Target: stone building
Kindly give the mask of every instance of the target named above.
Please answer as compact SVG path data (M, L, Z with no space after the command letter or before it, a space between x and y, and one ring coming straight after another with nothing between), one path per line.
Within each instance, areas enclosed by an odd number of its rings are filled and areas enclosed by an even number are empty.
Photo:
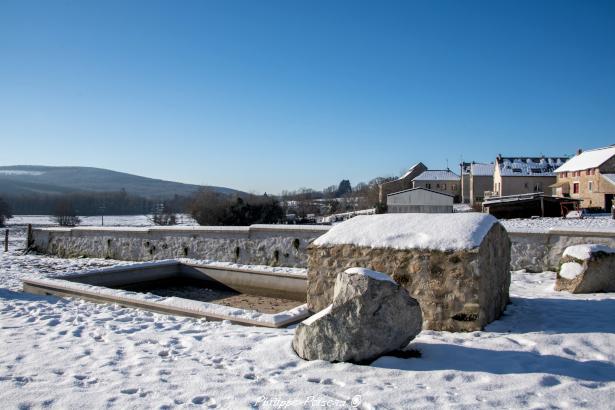
M454 199L453 195L422 188L414 188L390 194L388 194L387 199L388 213L452 213Z
M457 203L461 201L461 180L460 176L456 174L449 169L444 170L429 170L425 171L413 179L413 188L423 188L434 191L441 192L446 194L453 195L455 202Z
M563 164L568 159L564 157L555 157L551 158L539 157L502 157L500 154L496 159L494 168L492 196L504 196L543 192L550 192L550 186L556 182L555 169Z
M557 176L555 183L551 185L556 195L569 197L582 200L581 208L601 208L609 212L615 195L615 145L583 152L579 150L575 156L555 170Z
M491 192L493 189L493 176L495 167L493 163L480 163L473 162L469 163L464 163L460 164L462 174L461 179L462 202L473 206L481 204L484 200L485 192Z
M379 187L379 201L382 203L386 203L387 195L391 193L413 188L413 179L428 169L421 161L411 167L406 173L399 178L395 180L383 183Z

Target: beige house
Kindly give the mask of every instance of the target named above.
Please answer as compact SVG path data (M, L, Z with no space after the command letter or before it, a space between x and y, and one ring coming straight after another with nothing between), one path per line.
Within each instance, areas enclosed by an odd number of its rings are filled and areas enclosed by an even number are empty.
M496 162L494 168L492 197L504 196L551 191L550 186L556 182L555 169L563 164L568 159L564 157L555 157L551 158L541 157L503 157L500 155L496 158Z
M485 192L493 191L494 163L489 163L491 164L471 162L472 163L464 163L460 164L462 173L461 182L462 202L472 205L472 206L481 204L484 200Z
M461 177L448 169L446 170L428 170L423 172L413 180L413 188L422 188L451 195L455 198L455 202L461 202Z
M419 162L411 167L406 173L399 178L395 180L383 183L379 187L379 201L382 203L386 203L388 194L404 190L413 188L413 179L428 169L423 163Z
M555 170L557 177L556 182L552 186L556 195L569 197L582 200L581 208L600 208L610 212L612 202L615 197L615 145L583 152L579 150L575 156Z

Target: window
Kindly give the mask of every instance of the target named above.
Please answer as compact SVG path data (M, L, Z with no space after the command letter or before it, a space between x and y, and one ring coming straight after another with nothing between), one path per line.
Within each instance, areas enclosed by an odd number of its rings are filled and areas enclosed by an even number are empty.
M453 190L453 191L457 190L457 186L456 184L452 184L451 186L451 190Z
M586 170L586 176L592 175L591 174L591 170L587 169L589 170Z
M588 181L588 191L591 192L593 191L593 181Z
M579 182L574 182L573 185L573 192L574 194L578 194L579 192Z
M440 189L438 188L440 188L440 184L436 184L436 188Z
M445 190L446 190L446 184L442 184L442 189Z
M426 187L427 189L431 189L431 184L430 183L426 183Z

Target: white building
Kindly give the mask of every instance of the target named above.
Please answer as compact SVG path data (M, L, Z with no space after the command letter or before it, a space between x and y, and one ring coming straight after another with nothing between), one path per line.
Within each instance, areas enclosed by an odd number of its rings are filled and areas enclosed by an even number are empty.
M414 188L397 192L387 195L387 204L389 213L453 213L453 207L454 197L453 195L424 188Z

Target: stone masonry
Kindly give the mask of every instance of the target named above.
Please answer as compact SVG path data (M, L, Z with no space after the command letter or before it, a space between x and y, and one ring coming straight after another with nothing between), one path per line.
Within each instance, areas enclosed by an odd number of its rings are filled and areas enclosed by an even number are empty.
M495 223L483 239L479 247L466 250L444 251L425 249L398 249L361 247L350 244L341 244L330 246L318 246L311 244L308 248L308 307L314 311L319 311L331 303L336 274L350 267L363 267L386 273L407 289L410 295L418 300L423 312L423 329L454 331L471 331L480 329L500 316L509 301L510 271L510 241L506 231L499 223Z

